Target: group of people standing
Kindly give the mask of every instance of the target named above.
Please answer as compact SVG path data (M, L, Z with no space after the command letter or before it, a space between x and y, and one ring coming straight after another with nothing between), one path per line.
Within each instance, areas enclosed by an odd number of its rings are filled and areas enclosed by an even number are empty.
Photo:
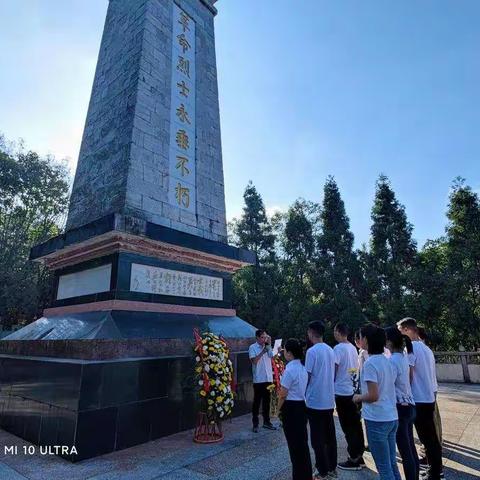
M308 326L307 335L310 346L305 353L301 343L298 339L288 339L282 349L287 364L281 379L278 405L292 463L293 480L330 480L337 477L337 469L360 470L365 467L364 452L369 448L381 480L401 480L395 452L398 447L406 480L439 480L443 477L440 419L436 402L437 386L434 354L419 336L419 327L413 318L405 318L392 327L384 329L372 324L366 325L355 332L355 342L358 349L349 341L349 328L344 324L337 324L334 329L334 336L337 343L333 349L324 342L325 326L322 321L313 321ZM270 419L270 386L273 379L271 361L273 356L270 337L262 330L257 330L256 343L249 348L254 378L253 431L258 433L260 404L262 403L263 428L276 430ZM347 444L348 457L344 462L337 463L337 445L334 418L335 407ZM425 459L419 459L414 441L413 430L414 425L425 452ZM310 442L315 455L315 472L312 468L307 425L310 431ZM362 418L365 424L368 448L365 443Z

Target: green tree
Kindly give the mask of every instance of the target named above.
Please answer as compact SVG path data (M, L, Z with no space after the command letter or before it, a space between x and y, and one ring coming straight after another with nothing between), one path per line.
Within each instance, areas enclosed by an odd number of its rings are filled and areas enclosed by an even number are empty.
M339 321L347 323L353 329L359 326L365 320L362 311L362 301L366 294L361 268L356 254L353 249L354 237L350 229L350 223L336 182L333 177L328 177L324 187L323 203L320 216L321 231L317 238L317 251L315 261L315 269L313 277L315 290L321 301L322 316L332 326Z
M239 246L253 251L259 259L263 259L271 255L274 250L275 237L272 232L272 227L268 219L262 198L250 180L246 188L243 196L245 204L241 218L232 225L233 240Z
M382 174L377 182L374 203L371 216L373 223L371 229L370 251L366 255L364 251L362 257L371 298L368 309L368 313L371 318L382 323L393 323L406 315L405 302L409 286L409 277L416 260L416 244L412 237L413 226L408 222L404 206L399 203L387 177Z
M411 288L406 300L408 315L417 319L427 330L429 334L429 341L437 348L448 349L454 342L455 332L446 314L446 303L451 285L448 273L448 249L444 237L436 240L429 240L418 253L417 261L410 275L410 284Z
M446 315L453 322L458 342L462 342L466 348L478 348L480 343L480 202L478 194L465 184L464 179L457 179L450 194L447 215L449 221L446 231L447 259L449 284Z
M290 336L304 337L307 323L316 317L318 310L318 304L313 297L313 291L311 281L315 244L315 238L314 233L317 227L319 206L301 199L295 202L284 216L284 232L281 238L281 247L283 252L282 269L281 268L283 279L282 296L284 304L283 317L281 333L283 337Z
M28 260L31 247L59 233L59 227L68 206L68 173L65 167L49 157L42 158L36 152L7 148L4 142L0 142L0 309L0 321L4 326L19 322L27 322L38 316L48 300L50 292L49 274L44 268Z
M252 250L257 256L257 264L244 268L235 274L233 281L234 289L234 303L240 315L258 328L265 327L274 332L278 329L279 316L278 287L279 280L278 261L275 251L275 237L269 220L267 216L262 198L251 182L247 185L244 195L244 206L241 218L230 223L231 240L236 246Z

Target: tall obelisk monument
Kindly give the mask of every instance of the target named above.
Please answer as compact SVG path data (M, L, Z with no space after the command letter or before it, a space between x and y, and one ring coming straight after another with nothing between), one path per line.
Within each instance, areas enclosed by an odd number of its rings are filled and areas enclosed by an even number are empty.
M213 240L226 242L226 224L214 30L215 9L212 0L111 0L108 11L71 199L67 229L80 227L110 213L121 213Z
M227 245L225 205L214 31L215 0L110 0L71 198L66 233L32 249L31 258L43 262L55 272L55 297L51 308L45 310L43 318L15 334L15 338L124 338L135 336L173 338L190 336L192 327L206 328L233 337L250 337L253 328L236 316L231 299L231 275L240 267L256 262L253 253ZM127 327L134 317L135 330Z

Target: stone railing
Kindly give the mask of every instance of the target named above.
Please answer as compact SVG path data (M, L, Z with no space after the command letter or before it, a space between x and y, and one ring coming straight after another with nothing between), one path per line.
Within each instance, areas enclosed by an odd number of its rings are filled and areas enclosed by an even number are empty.
M438 381L443 382L480 383L480 352L434 352L436 363L436 368Z

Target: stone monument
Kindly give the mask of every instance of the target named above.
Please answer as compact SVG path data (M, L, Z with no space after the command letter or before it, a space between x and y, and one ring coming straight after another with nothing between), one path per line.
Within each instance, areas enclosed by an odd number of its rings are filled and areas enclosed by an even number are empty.
M123 448L192 426L194 419L193 396L184 382L189 373L190 341L194 327L220 334L232 342L240 389L238 414L247 407L249 362L244 350L255 329L238 317L232 308L231 277L237 269L255 262L253 253L227 245L227 239L214 32L215 0L110 0L70 203L66 233L32 249L30 259L42 262L55 272L55 296L43 317L0 341L0 426L35 443L75 446L79 454L63 454L74 461Z

